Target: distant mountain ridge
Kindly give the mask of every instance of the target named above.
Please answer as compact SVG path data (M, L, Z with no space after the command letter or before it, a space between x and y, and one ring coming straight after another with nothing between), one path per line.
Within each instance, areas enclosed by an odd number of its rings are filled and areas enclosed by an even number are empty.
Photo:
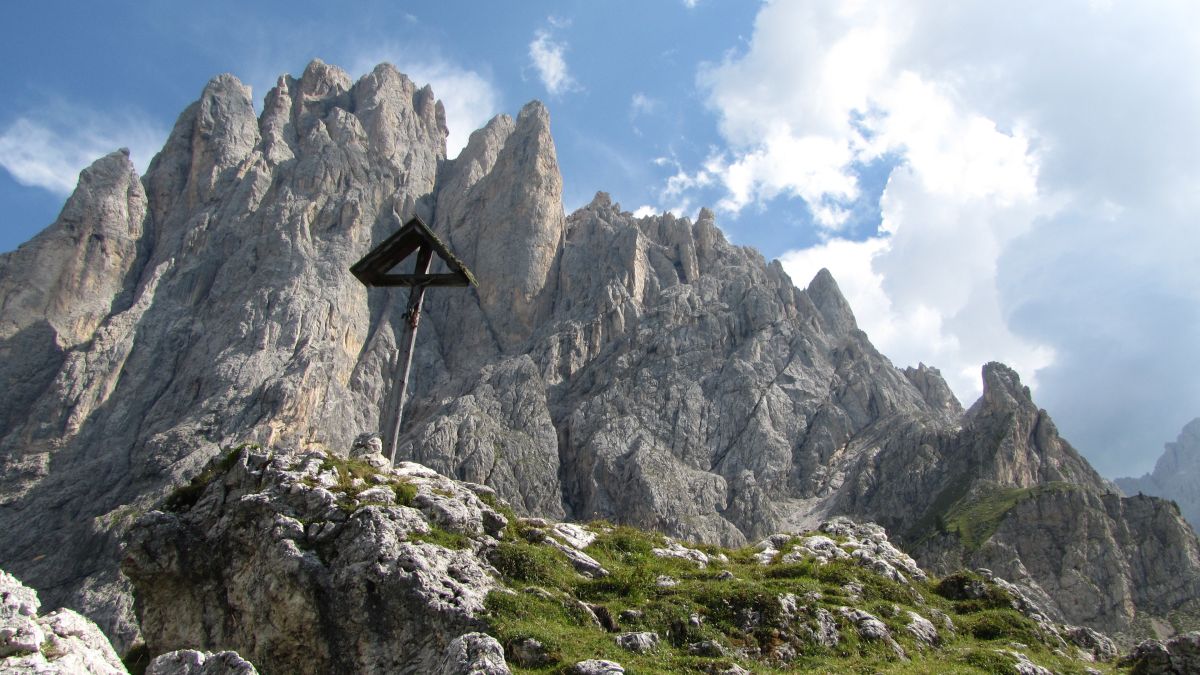
M404 291L364 289L347 268L398 226L395 217L421 216L476 273L478 289L433 289L427 294L400 454L454 478L490 485L523 514L580 520L604 518L688 539L739 545L777 532L807 529L838 513L877 521L934 570L983 565L1020 585L1060 620L1118 633L1143 631L1146 617L1186 611L1200 594L1200 545L1170 504L1151 498L1123 498L1063 439L1012 370L998 363L983 367L984 396L964 412L935 368L896 369L871 343L827 270L799 290L777 262L726 241L708 209L694 221L670 215L635 218L604 194L567 216L547 109L536 101L477 130L456 160L445 159L445 115L434 96L385 63L357 81L317 60L298 78L282 76L256 117L248 89L229 74L214 78L185 112L143 178L119 151L87 168L58 220L19 250L0 257L0 386L7 392L0 423L0 566L37 588L48 605L64 603L85 611L122 645L134 638L128 581L118 574L119 537L139 513L229 445L251 440L268 447L322 447L343 452L358 433L382 428Z
M1195 528L1200 525L1200 418L1196 418L1183 427L1176 441L1166 443L1164 452L1157 461L1153 471L1138 478L1118 478L1115 482L1126 495L1145 494L1172 500L1178 504L1185 519Z

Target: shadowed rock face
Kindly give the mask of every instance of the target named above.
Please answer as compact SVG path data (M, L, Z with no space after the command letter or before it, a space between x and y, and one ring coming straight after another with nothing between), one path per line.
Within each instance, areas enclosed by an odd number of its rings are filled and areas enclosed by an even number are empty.
M1200 417L1188 423L1182 430L1175 442L1165 444L1165 450L1156 463L1154 471L1139 478L1119 478L1115 482L1126 495L1147 494L1175 501L1179 506L1183 515L1195 529L1200 523Z
M134 634L126 582L116 573L117 534L167 488L193 475L224 445L251 440L267 445L346 447L359 432L381 428L405 293L361 287L348 267L414 213L427 220L474 271L480 287L428 292L400 454L460 479L489 484L523 513L557 518L605 518L726 545L811 525L836 512L877 520L921 552L927 565L983 559L1042 595L1069 620L1124 630L1136 609L1166 612L1200 576L1193 536L1176 516L1123 501L1064 440L1012 371L996 363L984 368L985 395L965 413L934 368L898 370L870 344L831 275L823 270L803 290L758 252L727 243L707 209L694 222L669 215L636 218L600 192L590 204L567 217L547 110L537 101L476 131L457 159L445 160L445 114L431 92L384 64L355 83L340 69L316 61L298 78L282 76L256 119L248 90L232 76L218 76L185 113L140 182L122 154L111 155L87 170L59 220L24 247L0 258L0 383L14 400L0 415L0 530L0 564L38 587L47 601L85 609L123 646ZM1113 594L1098 612L1071 604L1070 585L1046 553L1016 546L1015 536L1046 519L1045 537L1070 536L1100 561L1078 573L1085 582ZM1050 494L1033 487L1075 485L1088 532L1064 531L1033 506ZM946 529L944 521L999 490L1009 490L982 543ZM1167 564L1154 564L1150 534L1131 528L1131 518L1185 548ZM1171 575L1179 582L1147 595L1138 584Z

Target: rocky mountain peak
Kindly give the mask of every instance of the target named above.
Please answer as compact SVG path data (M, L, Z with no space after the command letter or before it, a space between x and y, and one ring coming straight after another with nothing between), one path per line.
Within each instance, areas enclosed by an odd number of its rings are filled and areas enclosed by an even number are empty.
M1013 411L1034 406L1031 393L1028 387L1022 384L1019 374L1007 365L997 362L989 362L982 367L983 393L972 409L986 409L992 411Z
M1175 441L1166 443L1164 451L1157 461L1153 471L1138 478L1117 478L1116 483L1126 495L1146 494L1173 500L1179 505L1183 515L1194 528L1200 527L1200 418L1196 418L1184 426Z
M180 115L163 149L151 162L143 182L150 199L156 246L163 253L176 251L189 229L188 220L230 187L241 164L258 145L260 134L249 87L243 85L234 75L224 74L211 79L198 99ZM160 253L156 262L164 260Z
M610 194L603 191L597 191L591 201L587 204L585 208L592 210L609 209L613 208L614 204Z
M1156 463L1154 474L1169 475L1185 471L1192 472L1200 468L1200 418L1196 418L1184 426L1176 440L1165 445L1165 451Z
M407 140L415 136L429 138L435 143L442 139L441 153L444 157L444 138L448 134L444 108L434 95L429 84L419 88L407 77L390 64L386 63L377 66L353 85L350 102L354 115L361 124L371 150L387 160L396 172L406 171L404 161Z
M349 93L352 83L350 76L339 67L327 64L319 59L314 59L305 69L300 79L290 88L293 108L292 116L296 123L299 135L304 136L312 126L324 118L333 107L347 108L349 103Z
M989 466L980 476L1000 484L1024 488L1050 481L1079 482L1106 493L1114 490L1060 434L1049 414L1034 403L1029 387L1023 385L1017 372L1007 365L991 361L982 367L983 394L964 415L964 423L975 435L976 460L979 466Z
M40 319L48 321L57 334L60 346L66 350L89 338L99 323L112 309L110 301L123 290L130 263L136 260L146 206L146 197L126 149L121 149L97 160L81 172L77 188L61 211L56 227L48 229L14 253L0 275L11 276L17 284L0 292L0 338L10 338ZM61 255L63 249L70 250L69 256Z
M494 118L482 132L474 133L459 159L442 175L448 187L438 192L436 228L449 233L450 242L469 262L479 282L479 307L498 348L507 352L517 348L529 338L546 312L555 281L555 264L563 242L566 224L562 206L562 183L547 109L535 100L523 107L514 123L504 117Z
M819 311L826 331L836 335L844 335L858 328L853 312L834 278L827 268L821 268L813 278L806 289L806 293Z
M147 246L148 198L125 149L100 158L81 172L78 186L64 206L56 222L14 252L0 256L0 382L5 383L6 403L0 407L0 440L27 416L37 400L69 359L69 352L88 344L109 316L128 307ZM46 419L62 416L61 405Z
M960 418L963 413L963 408L957 399L937 368L927 366L923 363L919 363L918 368L908 367L903 370L904 374L917 389L925 400L934 408L942 411L948 416L954 419Z

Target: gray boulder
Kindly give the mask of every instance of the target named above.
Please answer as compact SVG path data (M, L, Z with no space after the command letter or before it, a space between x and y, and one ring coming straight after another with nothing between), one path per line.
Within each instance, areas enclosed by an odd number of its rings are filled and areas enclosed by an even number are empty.
M612 661L597 659L589 659L575 664L567 671L572 675L621 675L626 672L620 664Z
M258 675L258 672L251 663L240 657L236 652L228 651L214 653L191 650L177 650L156 656L146 668L146 675Z
M617 645L626 650L637 653L642 654L652 651L658 646L660 639L657 633L649 632L631 632L619 635L615 638Z
M505 661L503 648L495 639L485 633L468 633L454 639L448 646L437 675L509 675L510 671Z

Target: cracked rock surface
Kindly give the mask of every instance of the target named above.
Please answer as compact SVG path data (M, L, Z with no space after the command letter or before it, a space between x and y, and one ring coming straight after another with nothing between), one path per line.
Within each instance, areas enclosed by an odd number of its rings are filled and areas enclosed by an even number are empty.
M339 460L319 451L259 451L247 446L210 465L209 483L167 499L168 510L148 512L130 528L123 570L134 585L142 634L152 655L178 649L233 648L265 672L321 673L326 672L391 673L472 672L447 665L490 661L487 640L459 637L482 630L483 600L497 582L480 553L507 524L505 517L486 504L472 487L487 495L488 489L451 480L410 462L379 472L364 461ZM468 547L457 550L429 542L456 536Z

